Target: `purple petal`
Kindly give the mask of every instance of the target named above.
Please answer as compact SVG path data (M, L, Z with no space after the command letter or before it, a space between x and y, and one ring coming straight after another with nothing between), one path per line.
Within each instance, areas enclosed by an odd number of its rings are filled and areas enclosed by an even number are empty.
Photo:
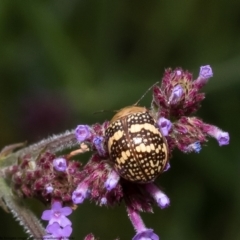
M207 131L208 134L213 137L217 140L220 146L227 145L229 144L230 137L228 132L224 132L215 126L211 125L209 125Z
M201 78L206 79L207 79L213 76L213 72L211 66L209 65L204 65L206 66L201 66L200 68L200 72L199 74Z
M157 123L159 127L160 128L163 135L166 136L167 136L170 130L171 130L172 124L169 120L163 117L160 117Z
M41 219L44 220L50 220L52 214L52 210L45 210L42 214Z
M211 65L207 65L205 66L201 66L200 69L199 75L195 82L196 82L196 83L199 87L200 88L204 86L213 75L213 72L211 67L209 66Z
M75 133L76 139L80 142L82 142L86 140L91 136L90 127L87 125L78 125L76 129L75 128Z
M69 237L71 235L72 231L72 227L68 225L69 226L64 227L62 230L62 236L67 237Z
M60 223L59 224L63 227L65 227L69 225L70 225L71 227L72 223L67 217L63 216L62 216L60 220Z
M147 230L138 233L134 236L132 240L159 240L159 236L154 233L152 229L145 229Z
M57 158L53 160L53 166L57 172L58 171L64 172L66 170L67 166L67 162L65 158Z
M169 98L169 103L172 104L176 104L181 98L183 94L183 90L182 86L178 84L179 85L176 85L173 89L171 94Z
M64 207L61 209L61 213L66 216L70 215L72 213L72 209L69 207Z
M105 183L104 184L106 189L109 191L116 187L116 186L118 183L120 178L118 174L113 170L109 175Z
M164 194L160 196L159 196L157 200L158 206L162 209L163 209L169 206L170 205L170 201L168 197Z
M46 231L49 233L54 234L58 231L59 228L60 230L60 225L56 222L52 223L54 224L50 224L46 227Z
M87 184L83 183L80 183L77 188L72 194L72 201L76 204L81 204L85 199L86 197L87 199L88 193L88 188Z
M54 222L53 224L47 226L46 230L47 232L52 234L55 238L68 237L71 235L72 231L72 227L69 225L66 226L62 228L58 223Z
M61 202L57 201L55 201L52 205L52 210L57 211L59 211L62 207L62 206Z
M149 183L145 185L145 186L147 190L151 195L157 203L160 208L162 209L168 207L170 205L170 201L166 194L159 189L156 185L152 183Z
M229 138L229 133L227 132L219 132L218 136L217 137L217 141L218 139L219 146L227 145L229 144L230 136Z
M56 218L52 217L49 222L49 225L54 224L52 223L57 222L60 226L64 227L68 225L72 225L71 221L66 217L64 215L60 215L62 216Z

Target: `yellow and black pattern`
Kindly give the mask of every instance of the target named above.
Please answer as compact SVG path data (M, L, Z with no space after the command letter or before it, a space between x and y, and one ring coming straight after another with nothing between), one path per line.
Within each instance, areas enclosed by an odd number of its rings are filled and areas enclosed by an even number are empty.
M153 181L163 170L168 160L168 148L165 139L155 125L155 122L151 115L147 112L138 112L136 113L132 113L111 123L106 131L107 145L110 156L114 163L116 171L124 178L127 180L135 182L144 183Z

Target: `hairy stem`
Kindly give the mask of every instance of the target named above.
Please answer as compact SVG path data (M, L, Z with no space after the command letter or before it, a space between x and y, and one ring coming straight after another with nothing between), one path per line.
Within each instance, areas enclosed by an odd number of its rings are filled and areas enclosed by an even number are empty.
M42 239L42 237L46 234L44 229L41 223L40 222L30 210L17 198L14 197L11 191L11 190L7 185L4 179L0 178L0 206L5 210L12 213L14 217L19 223L21 225L22 225L26 232L29 236L30 237L34 239Z
M67 149L75 147L79 144L78 143L75 137L74 130L70 130L72 131L67 131L64 133L52 136L39 142L26 147L19 150L13 153L11 153L6 156L0 158L0 168L6 167L16 163L19 157L20 157L26 154L31 154L31 156L38 156L40 152L44 150L52 153L56 153L64 150Z

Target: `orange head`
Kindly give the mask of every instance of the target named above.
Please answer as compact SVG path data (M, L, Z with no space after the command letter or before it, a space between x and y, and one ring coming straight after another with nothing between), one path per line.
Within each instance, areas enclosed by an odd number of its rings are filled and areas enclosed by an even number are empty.
M121 109L114 115L110 122L111 123L112 123L130 114L135 113L142 113L147 112L147 109L145 107L141 107L133 105L132 106L128 106Z

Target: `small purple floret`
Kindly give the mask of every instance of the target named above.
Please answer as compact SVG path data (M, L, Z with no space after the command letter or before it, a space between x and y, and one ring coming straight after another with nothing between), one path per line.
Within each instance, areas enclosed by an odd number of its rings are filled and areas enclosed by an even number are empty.
M230 137L228 132L224 132L218 128L214 126L210 126L208 130L207 131L208 134L213 137L217 140L220 146L227 145L229 144Z
M213 72L211 66L209 65L204 65L206 66L202 66L201 65L200 70L199 76L204 79L207 79L212 77L213 76Z
M147 229L143 231L138 233L134 236L132 240L159 240L159 236L154 233L152 229Z
M208 82L209 78L211 78L213 76L213 72L211 67L209 66L211 65L204 65L206 66L201 66L200 69L199 75L197 79L196 80L197 85L201 88L202 87Z
M156 202L161 209L163 209L169 206L170 204L170 200L165 193L162 192L156 185L152 183L148 183L147 185L146 183L146 188L148 192L149 192Z
M162 195L158 197L157 202L158 206L162 209L163 209L169 206L170 205L170 201L168 197L164 194L162 194Z
M109 191L116 187L116 186L118 183L120 178L118 174L113 170L109 175L107 181L106 179L105 185L104 183L106 189Z
M60 226L64 227L72 224L71 221L65 217L69 215L72 213L72 209L69 207L62 207L61 203L56 201L52 205L52 209L50 210L45 210L42 215L41 218L42 220L46 220L49 221L49 225L50 225L55 222L57 222Z
M76 139L79 141L77 142L82 142L88 139L91 135L90 127L87 125L78 125L76 129L75 128L75 133Z
M229 143L229 138L230 140L229 133L227 132L219 132L218 136L217 137L217 141L218 139L219 146L228 145Z
M159 127L160 128L163 135L166 136L167 136L170 130L171 130L172 124L169 120L163 117L160 117L157 123Z
M169 98L169 103L172 104L176 104L181 98L183 94L183 90L182 86L178 84L179 85L176 85L173 89L171 94Z
M67 162L65 158L63 158L59 157L61 158L57 158L53 160L53 167L54 167L56 171L64 172L66 170L67 166Z
M76 204L80 204L87 198L88 194L88 186L86 184L82 183L80 183L77 188L72 194L72 201Z

